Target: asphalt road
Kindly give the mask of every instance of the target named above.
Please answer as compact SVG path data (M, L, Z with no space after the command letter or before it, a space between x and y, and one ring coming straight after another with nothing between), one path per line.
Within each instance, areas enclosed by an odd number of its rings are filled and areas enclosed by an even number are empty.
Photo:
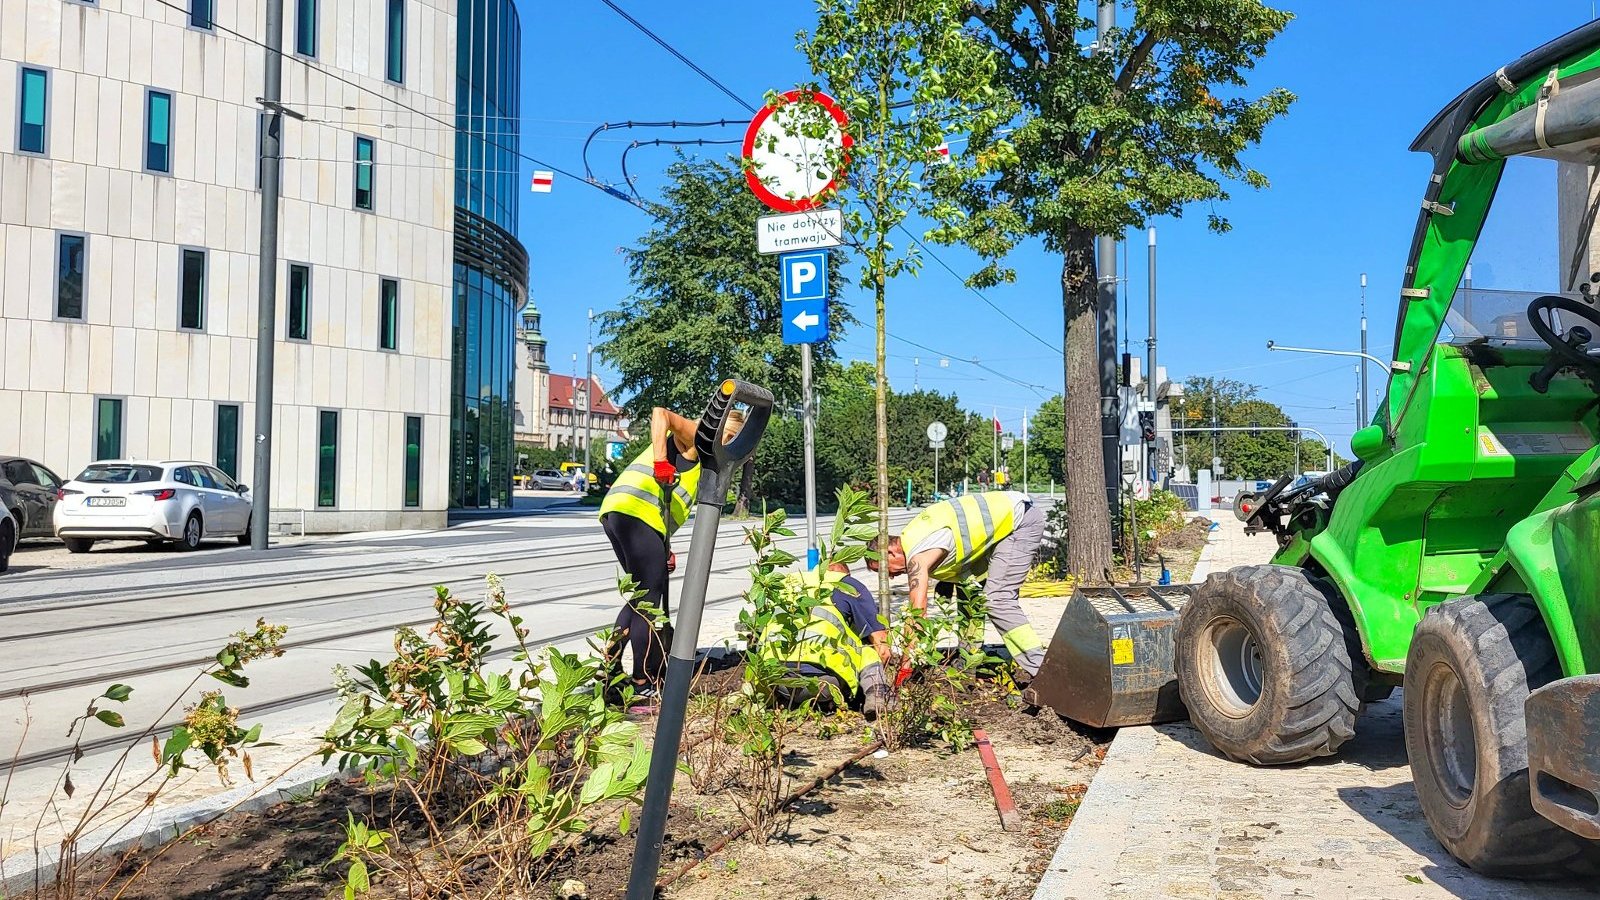
M195 685L195 676L233 632L251 629L258 618L289 627L283 658L260 661L249 669L250 688L228 690L229 701L242 708L241 721L293 719L296 710L322 717L333 695L329 670L392 655L393 633L398 627L432 622L433 585L444 584L460 595L478 596L488 572L504 578L509 598L539 644L574 642L611 623L618 607L615 559L591 509L571 509L530 516L478 520L437 532L399 533L304 542L259 553L222 545L197 553L108 554L95 567L74 569L25 568L0 582L0 753L15 754L21 770L58 762L73 750L67 727L91 699L114 682L134 686L133 698L118 708L131 726L174 723L211 680ZM707 604L736 609L751 556L740 540L747 522L727 522L721 527ZM125 744L128 735L91 723L84 735L87 752L109 751ZM675 546L683 563L688 546L688 527ZM891 520L897 527L910 517L897 510ZM792 551L804 547L798 537L784 542ZM679 591L683 564L672 589Z

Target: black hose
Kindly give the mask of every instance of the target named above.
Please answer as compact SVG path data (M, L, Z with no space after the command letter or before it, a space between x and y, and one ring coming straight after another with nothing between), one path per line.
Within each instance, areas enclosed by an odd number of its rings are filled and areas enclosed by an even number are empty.
M1357 460L1312 482L1308 487L1307 493L1313 495L1324 492L1330 500L1334 498L1354 480L1364 465L1363 461Z

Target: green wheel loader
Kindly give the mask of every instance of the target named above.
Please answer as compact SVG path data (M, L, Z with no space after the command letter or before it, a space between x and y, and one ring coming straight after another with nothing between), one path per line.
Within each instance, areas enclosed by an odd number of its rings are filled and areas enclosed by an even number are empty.
M1559 38L1483 78L1440 112L1411 146L1434 160L1406 267L1386 398L1373 422L1353 436L1354 465L1294 489L1281 479L1244 514L1251 530L1273 532L1281 546L1272 564L1226 570L1197 586L1179 618L1174 650L1180 692L1193 722L1223 755L1254 765L1290 764L1334 753L1358 730L1363 706L1403 686L1405 741L1421 805L1434 835L1461 861L1485 873L1534 878L1600 874L1600 461L1600 271L1600 22Z

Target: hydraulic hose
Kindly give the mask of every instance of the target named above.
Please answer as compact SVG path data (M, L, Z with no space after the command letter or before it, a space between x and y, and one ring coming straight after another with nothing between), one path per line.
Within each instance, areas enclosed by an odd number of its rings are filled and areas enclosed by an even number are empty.
M1330 500L1334 498L1354 480L1364 465L1363 461L1357 460L1312 482L1308 487L1307 493L1314 496L1319 493L1325 493Z

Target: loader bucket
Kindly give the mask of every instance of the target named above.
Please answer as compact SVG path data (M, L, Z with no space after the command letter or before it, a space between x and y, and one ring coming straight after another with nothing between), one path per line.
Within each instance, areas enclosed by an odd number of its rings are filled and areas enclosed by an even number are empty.
M1039 671L1022 695L1027 703L1051 709L1070 719L1093 727L1115 727L1181 720L1187 715L1179 694L1174 665L1174 641L1180 609L1189 598L1192 585L1169 586L1101 587L1076 589L1069 600Z
M1535 810L1547 819L1576 834L1592 840L1600 838L1600 674L1559 679L1531 693L1525 704L1531 798Z

